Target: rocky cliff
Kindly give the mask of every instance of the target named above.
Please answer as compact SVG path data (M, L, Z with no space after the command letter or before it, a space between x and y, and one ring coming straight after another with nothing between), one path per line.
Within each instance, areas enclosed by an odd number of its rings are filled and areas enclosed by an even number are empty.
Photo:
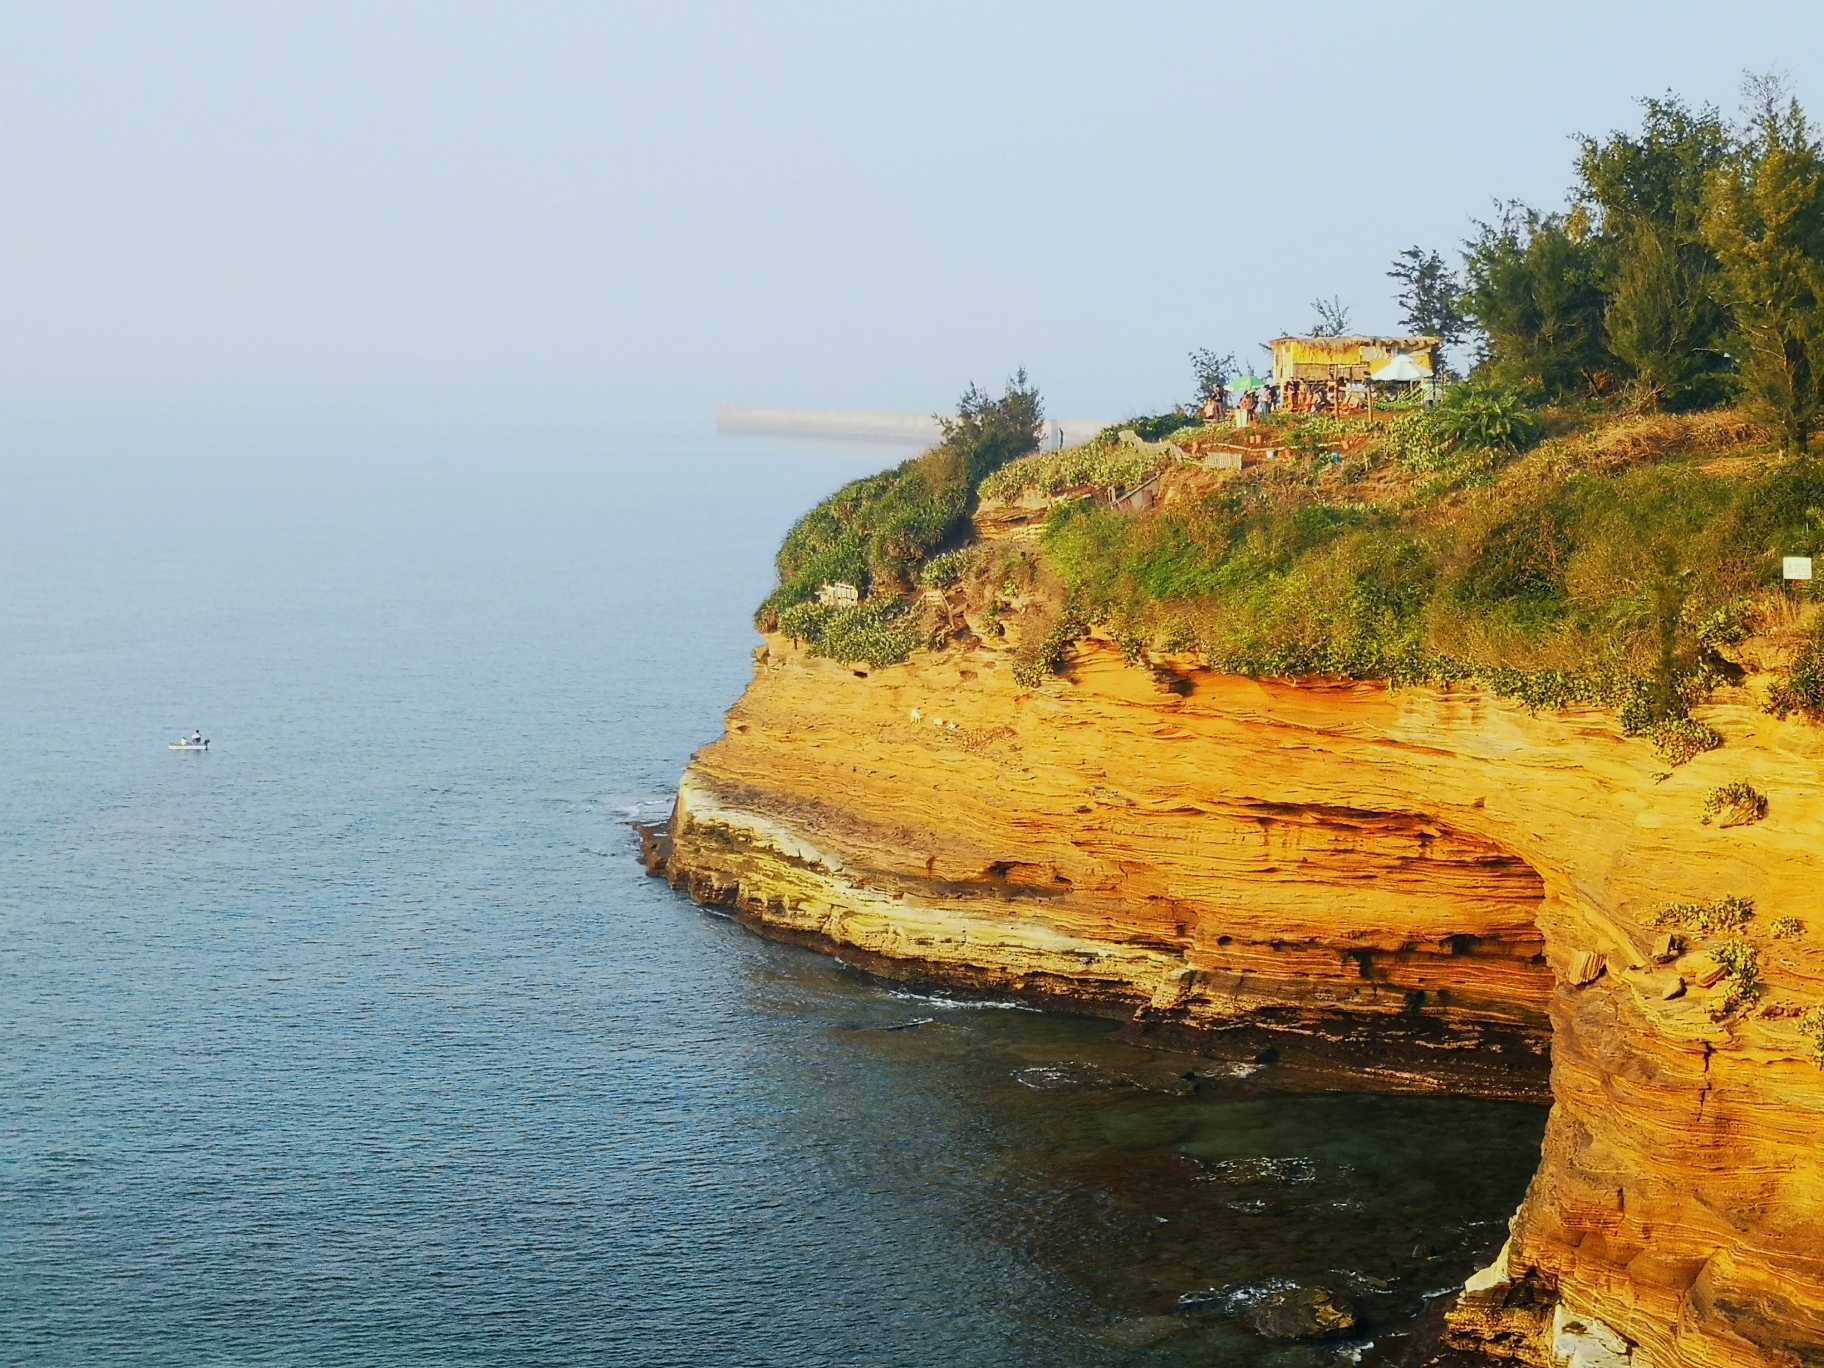
M850 669L770 639L722 736L690 763L669 828L647 842L651 867L765 932L837 949L878 971L1048 997L1129 1019L1133 1034L1232 1057L1274 1049L1288 1066L1347 1071L1356 1085L1552 1099L1542 1163L1498 1265L1477 1277L1452 1318L1458 1342L1524 1361L1664 1365L1824 1364L1824 1082L1805 1010L1824 1000L1824 819L1817 730L1761 716L1751 689L1726 690L1701 713L1727 743L1672 771L1597 711L1537 716L1474 691L1279 684L1213 675L1172 659L1134 668L1107 644L1081 643L1062 675L1034 690L1014 683L1007 653L975 640L879 670ZM1770 800L1764 820L1739 826L1703 821L1707 791L1743 779Z

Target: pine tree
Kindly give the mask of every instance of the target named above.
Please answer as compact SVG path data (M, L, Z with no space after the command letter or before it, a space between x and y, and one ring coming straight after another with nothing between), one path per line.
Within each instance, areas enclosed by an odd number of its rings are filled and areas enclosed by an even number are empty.
M1312 301L1314 320L1310 330L1312 337L1338 337L1346 334L1350 323L1350 308L1340 300L1340 296L1334 296L1328 300L1321 298Z
M1225 390L1230 380L1237 372L1237 360L1232 352L1219 355L1206 348L1196 348L1189 354L1197 389L1193 406L1200 406Z
M1707 181L1702 235L1719 260L1721 294L1733 311L1736 350L1745 394L1777 424L1784 450L1803 451L1820 412L1824 374L1824 155L1798 102L1775 80L1762 78L1749 83L1750 117L1739 147Z
M1395 300L1401 310L1401 324L1417 335L1437 336L1447 346L1463 341L1469 326L1460 306L1461 284L1437 251L1426 252L1416 245L1402 251L1386 274L1401 284Z
M1603 325L1605 300L1600 287L1601 255L1581 215L1542 214L1516 202L1508 202L1495 222L1478 224L1478 235L1466 244L1463 310L1484 336L1483 369L1496 383L1535 386L1549 396L1601 394L1613 386L1616 362L1607 348Z
M1605 142L1585 137L1579 162L1578 204L1596 220L1596 236L1604 255L1605 331L1609 350L1632 371L1633 398L1642 407L1686 407L1720 399L1727 381L1728 361L1723 345L1729 317L1711 289L1718 263L1701 234L1704 180L1721 166L1728 152L1728 137L1718 113L1709 107L1694 112L1675 96L1644 100L1643 128L1638 136L1614 132Z

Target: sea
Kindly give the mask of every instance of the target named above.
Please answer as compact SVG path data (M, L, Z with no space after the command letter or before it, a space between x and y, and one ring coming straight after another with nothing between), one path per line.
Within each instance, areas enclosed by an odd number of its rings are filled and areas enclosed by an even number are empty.
M836 958L761 939L644 874L630 822L662 817L682 768L744 686L774 548L794 517L843 480L898 459L894 450L672 432L500 429L163 440L117 435L0 455L0 1356L6 1365L1305 1365L1386 1362L1500 1242L1538 1160L1544 1110L1512 1103L1315 1090L1279 1070L1127 1047L1114 1023L877 981ZM1263 1336L1260 1308L1315 1289L1353 1311L1355 1327L1318 1340ZM167 749L195 727L211 739L204 755Z

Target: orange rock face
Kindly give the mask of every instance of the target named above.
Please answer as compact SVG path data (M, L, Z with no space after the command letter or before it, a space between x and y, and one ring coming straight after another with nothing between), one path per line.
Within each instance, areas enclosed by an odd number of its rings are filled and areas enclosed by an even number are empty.
M1501 1267L1483 1274L1456 1317L1458 1340L1540 1364L1577 1355L1648 1365L1824 1364L1824 1083L1801 1014L1824 998L1824 796L1816 731L1758 715L1747 692L1702 711L1728 742L1672 773L1597 712L1540 717L1475 692L1268 684L1179 668L1169 690L1093 642L1041 690L1018 688L1003 652L960 648L861 673L771 641L721 737L692 760L668 832L648 843L654 870L770 934L838 948L881 972L1046 996L1130 1019L1132 1034L1236 1058L1274 1049L1286 1065L1347 1073L1351 1085L1552 1099L1544 1153ZM1659 904L1752 898L1757 912L1739 932L1668 931L1652 919ZM1706 790L1739 778L1770 798L1767 820L1730 829L1702 822ZM1737 968L1703 987L1697 961ZM1777 916L1797 918L1799 934L1769 935Z

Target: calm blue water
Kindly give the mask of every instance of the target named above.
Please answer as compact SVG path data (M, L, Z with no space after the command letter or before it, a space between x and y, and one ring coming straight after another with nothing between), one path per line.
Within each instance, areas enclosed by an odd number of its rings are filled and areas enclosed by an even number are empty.
M1103 1023L899 995L826 958L757 940L642 875L625 821L664 812L681 766L741 687L772 548L795 512L882 453L661 439L499 438L277 443L195 453L9 454L0 483L0 1362L26 1364L881 1364L1324 1363L1381 1345L1492 1248L1536 1161L1542 1112L1490 1103L1287 1094L1262 1078L1185 1080L1202 1062L1119 1047ZM1274 1279L1321 1283L1356 1302L1365 1329L1343 1345L1268 1347L1236 1315ZM214 738L208 756L170 754L165 740L196 725Z

